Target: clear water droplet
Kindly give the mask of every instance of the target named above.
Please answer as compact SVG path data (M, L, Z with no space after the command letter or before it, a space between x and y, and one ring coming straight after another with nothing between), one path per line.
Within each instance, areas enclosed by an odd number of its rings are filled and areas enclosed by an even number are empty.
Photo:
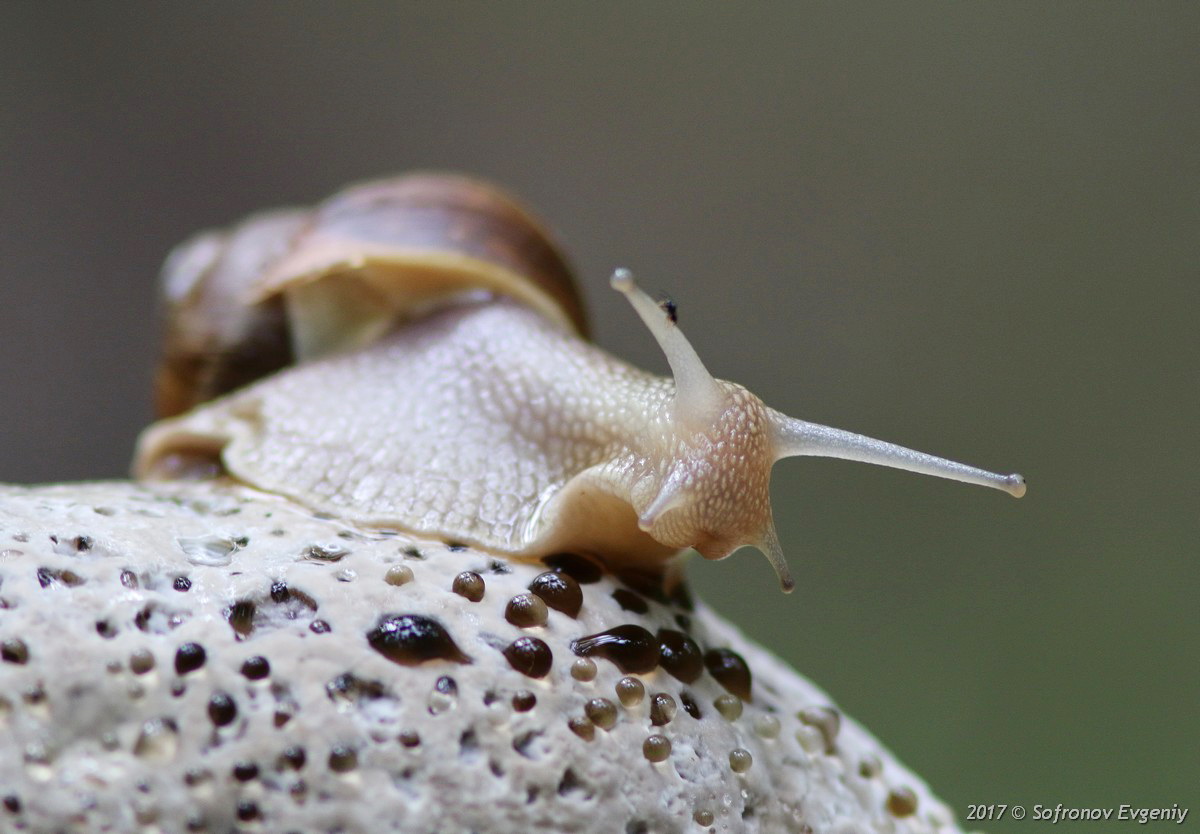
M239 540L225 536L211 534L206 536L194 537L180 537L176 540L190 563L203 566L225 566L231 563L233 553L241 548Z

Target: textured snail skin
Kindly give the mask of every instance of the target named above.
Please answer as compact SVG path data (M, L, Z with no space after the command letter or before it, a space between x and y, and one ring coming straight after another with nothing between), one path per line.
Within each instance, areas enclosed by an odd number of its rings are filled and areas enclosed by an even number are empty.
M179 420L158 426L146 436L140 453L143 473L178 444L180 435L227 439L221 461L234 476L259 487L366 524L399 527L481 545L500 553L539 556L561 550L581 549L634 558L660 557L692 544L674 516L652 538L639 529L633 508L648 506L662 480L663 445L681 457L663 414L674 391L669 381L644 373L553 327L535 313L513 302L499 301L455 306L403 328L361 351L315 361L280 374ZM711 495L709 515L731 507L754 520L769 511L765 476L755 481L739 472L736 459L708 458L725 477L720 492Z
M151 426L140 441L134 470L143 478L174 476L184 461L217 456L226 471L249 484L362 524L392 527L464 541L504 554L534 558L562 549L598 555L608 566L663 570L672 554L691 546L707 558L719 559L748 544L768 555L786 591L794 587L771 518L768 475L776 459L799 454L827 455L881 463L1024 493L1020 476L1002 476L780 414L740 386L711 378L669 315L639 290L625 273L613 279L664 347L675 376L671 381L634 369L507 297L457 304L412 321L364 347L301 364L178 418Z
M548 566L315 517L305 506L220 481L147 485L106 483L0 490L0 832L289 832L359 834L394 832L721 832L821 834L958 832L952 813L855 721L839 716L827 695L744 638L706 607L633 590L611 576L580 574L578 607L549 605L544 625L517 626L506 615L511 600L527 593ZM599 654L585 660L572 648L584 638L616 628L669 631L663 645L695 644L710 660L704 667L661 659L648 671L629 673ZM457 649L410 652L381 638L380 622L433 622ZM509 660L505 649L528 638L545 644L549 666L535 678ZM463 570L477 573L477 602L455 592L455 579ZM642 694L627 700L631 677Z

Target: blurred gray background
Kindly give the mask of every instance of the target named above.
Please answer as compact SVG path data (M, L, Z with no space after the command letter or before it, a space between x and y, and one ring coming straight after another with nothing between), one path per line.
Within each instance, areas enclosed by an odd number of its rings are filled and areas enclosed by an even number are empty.
M577 263L600 344L638 364L665 372L655 345L605 279L620 264L677 298L684 328L715 374L741 382L786 412L1029 477L1030 495L1020 502L990 491L835 461L787 460L774 473L775 512L800 588L785 598L764 560L752 552L690 568L702 596L829 691L965 816L967 803L1188 805L1200 820L1200 502L1196 491L1200 419L1200 6L1194 3L912 4L716 4L65 3L9 1L0 14L0 479L23 482L124 476L136 433L149 419L149 380L157 349L155 273L168 248L194 231L273 205L312 202L349 181L420 166L469 170L511 186L549 220ZM1036 823L987 823L1000 833Z

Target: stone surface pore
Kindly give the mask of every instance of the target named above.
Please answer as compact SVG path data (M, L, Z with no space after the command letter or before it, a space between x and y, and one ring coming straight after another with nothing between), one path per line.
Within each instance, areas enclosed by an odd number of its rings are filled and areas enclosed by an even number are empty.
M217 481L147 486L120 482L0 489L0 830L39 832L529 832L957 832L952 813L865 731L839 713L825 694L681 592L669 598L634 578L603 575L584 559L567 555L541 563L510 561L462 546L355 527L259 491Z

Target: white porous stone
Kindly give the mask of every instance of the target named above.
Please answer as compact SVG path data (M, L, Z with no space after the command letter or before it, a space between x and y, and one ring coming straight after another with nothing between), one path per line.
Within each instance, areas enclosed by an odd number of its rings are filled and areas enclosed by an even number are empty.
M315 515L284 499L220 482L147 486L110 482L0 490L0 830L37 832L466 832L956 832L953 814L868 733L834 711L827 696L704 607L634 593L611 576L581 585L583 602L576 618L551 606L545 626L521 628L505 620L506 608L547 566L499 559L483 552L353 526ZM686 683L659 667L633 676L644 684L645 698L624 707L614 687L627 673L596 655L597 675L586 683L572 676L572 641L622 625L687 632L701 650L726 649L743 658L752 676L751 698L731 721L713 706L727 690L708 669ZM404 614L436 621L462 653L404 666L379 653L369 638L383 618ZM553 658L540 679L516 670L501 650L523 636L544 641ZM476 571L486 586L478 603L452 591L456 575ZM659 692L679 706L670 721L655 727L650 713ZM653 764L642 749L656 733L671 742L667 760ZM585 720L609 712L596 698L608 699L617 715L609 730ZM735 749L750 753L750 769L736 774L729 759ZM590 741L570 728L573 721L592 730Z

